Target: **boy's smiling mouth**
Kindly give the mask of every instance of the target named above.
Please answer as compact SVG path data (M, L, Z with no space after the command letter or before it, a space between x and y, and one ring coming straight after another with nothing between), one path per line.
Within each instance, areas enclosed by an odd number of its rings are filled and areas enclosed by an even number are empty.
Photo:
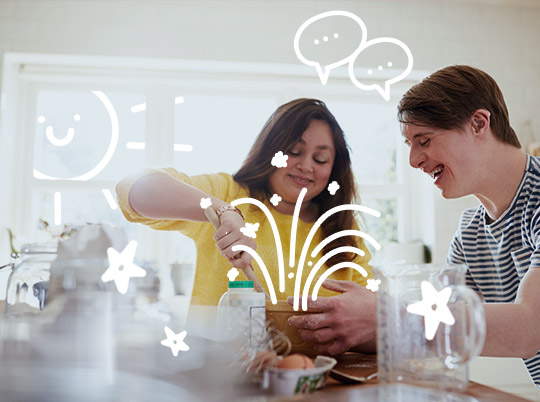
M444 169L444 166L442 165L440 165L430 173L428 174L435 180L440 176Z

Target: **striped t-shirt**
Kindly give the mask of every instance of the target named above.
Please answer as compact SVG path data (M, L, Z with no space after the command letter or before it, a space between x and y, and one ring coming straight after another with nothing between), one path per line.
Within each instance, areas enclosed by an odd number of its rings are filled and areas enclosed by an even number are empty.
M483 295L485 302L510 303L515 301L518 288L528 269L540 269L540 157L527 156L527 164L525 172L515 196L507 210L494 222L486 225L486 209L481 205L475 209L465 210L461 216L459 228L454 237L449 250L448 262L452 264L466 264L468 268L466 279L468 286ZM535 357L523 360L536 386L540 389L540 350Z

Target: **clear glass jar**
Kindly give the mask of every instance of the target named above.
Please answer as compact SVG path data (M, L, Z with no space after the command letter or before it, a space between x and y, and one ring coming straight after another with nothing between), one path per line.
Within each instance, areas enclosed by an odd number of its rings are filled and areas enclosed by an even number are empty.
M49 242L51 243L38 243L26 244L22 246L21 251L10 275L8 280L6 292L5 315L16 315L28 313L37 313L43 309L46 302L50 277L50 268L57 255L57 243Z

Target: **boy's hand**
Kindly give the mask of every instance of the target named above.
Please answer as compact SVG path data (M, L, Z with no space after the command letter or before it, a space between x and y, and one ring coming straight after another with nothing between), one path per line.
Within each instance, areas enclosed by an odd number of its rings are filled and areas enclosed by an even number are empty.
M326 279L322 286L326 289L341 293L341 295L330 297L318 297L316 301L308 298L308 309L323 310L323 313L289 317L289 323L293 326L299 328L298 332L303 341L315 343L315 348L323 354L335 355L343 353L352 348L359 345L373 343L376 336L376 297L374 293L362 287L355 282ZM288 304L293 304L293 297L287 297Z

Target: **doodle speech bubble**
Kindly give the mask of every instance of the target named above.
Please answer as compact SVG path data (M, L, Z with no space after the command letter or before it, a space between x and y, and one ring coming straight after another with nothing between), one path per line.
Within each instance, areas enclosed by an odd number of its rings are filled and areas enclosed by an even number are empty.
M383 37L374 39L366 42L362 48L349 63L349 75L351 80L356 87L365 90L377 90L387 102L390 98L391 85L398 82L406 77L412 69L413 65L413 57L409 48L401 41L394 38ZM363 72L362 76L367 78L357 79L355 75L355 68Z
M331 69L347 64L361 50L366 40L366 27L363 21L353 13L336 10L322 13L308 19L300 26L295 35L294 42L294 50L300 61L306 65L315 67L322 84L326 85Z

